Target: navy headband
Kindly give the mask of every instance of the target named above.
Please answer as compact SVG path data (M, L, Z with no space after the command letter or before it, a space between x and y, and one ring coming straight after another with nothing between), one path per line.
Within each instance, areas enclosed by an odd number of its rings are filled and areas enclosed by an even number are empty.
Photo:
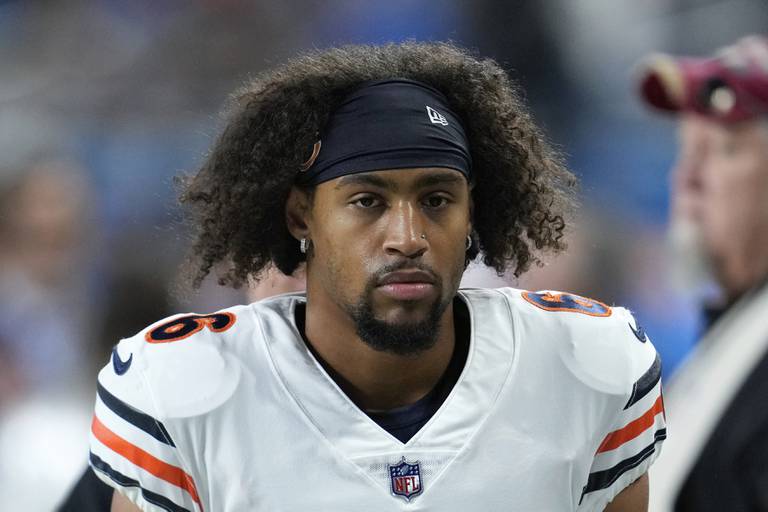
M408 79L396 78L366 82L346 97L330 119L314 148L312 156L303 166L297 177L298 184L316 185L345 175L378 170L412 168L437 167L454 169L460 172L470 181L471 175L471 159L467 137L458 115L452 111L445 96L429 85Z

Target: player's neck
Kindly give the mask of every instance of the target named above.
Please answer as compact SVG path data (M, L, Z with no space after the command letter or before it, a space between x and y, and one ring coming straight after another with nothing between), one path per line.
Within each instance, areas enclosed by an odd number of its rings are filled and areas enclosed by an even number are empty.
M317 303L308 303L306 308L305 331L306 337L316 355L346 394L363 410L388 410L414 403L431 391L445 372L454 350L455 338L452 303L445 311L439 323L437 340L434 346L416 356L402 356L375 350L359 339L353 323L345 313L336 307L328 308L318 307Z

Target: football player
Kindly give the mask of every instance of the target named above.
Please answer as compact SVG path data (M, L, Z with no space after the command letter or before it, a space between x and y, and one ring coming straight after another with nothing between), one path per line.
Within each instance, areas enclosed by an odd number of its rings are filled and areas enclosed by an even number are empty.
M182 199L192 210L199 235L193 249L199 265L193 278L199 283L215 264L231 263L220 282L236 285L274 268L289 276L305 263L306 291L206 314L181 314L160 321L115 346L110 363L100 372L89 460L96 474L115 489L112 510L269 511L517 510L522 511L646 511L648 486L646 472L666 435L660 385L660 358L629 311L565 292L506 289L457 289L467 263L480 253L485 265L519 274L537 261L537 250L560 251L575 179L541 137L507 75L491 60L481 60L452 45L409 43L380 46L354 46L309 53L259 77L238 94L226 126L200 171L188 180Z

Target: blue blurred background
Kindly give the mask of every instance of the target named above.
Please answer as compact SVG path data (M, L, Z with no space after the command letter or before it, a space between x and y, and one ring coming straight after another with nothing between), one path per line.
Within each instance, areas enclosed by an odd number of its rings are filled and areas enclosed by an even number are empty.
M645 111L636 96L632 69L640 58L651 51L702 54L768 26L768 4L763 0L599 0L351 1L133 0L72 1L0 1L0 510L51 510L86 464L88 427L96 372L117 340L174 311L207 312L248 300L247 290L225 290L208 281L197 295L173 293L188 239L175 204L174 176L196 170L222 123L219 113L229 95L252 75L305 49L352 43L449 39L500 62L524 89L534 115L582 181L581 210L568 253L520 278L501 278L473 267L466 283L569 290L632 309L663 355L668 377L695 339L699 327L698 296L671 287L665 245L668 200L668 174L675 152L675 122Z

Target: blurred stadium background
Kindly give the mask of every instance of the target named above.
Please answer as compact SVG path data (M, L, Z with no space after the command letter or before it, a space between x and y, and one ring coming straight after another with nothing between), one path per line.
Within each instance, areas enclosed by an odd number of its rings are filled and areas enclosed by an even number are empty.
M768 28L768 3L764 0L591 0L357 1L133 0L67 1L0 1L0 510L51 510L86 465L88 428L96 373L117 340L174 311L206 312L247 300L246 291L224 290L211 281L196 295L172 294L187 240L175 203L174 176L196 169L221 124L220 111L229 94L252 75L305 49L349 43L450 39L502 63L523 87L536 118L582 180L582 209L568 254L519 279L503 278L472 268L467 283L568 290L632 308L663 354L668 375L695 339L699 321L695 295L670 286L665 241L668 195L667 182L675 151L675 123L646 112L634 94L632 67L647 52L706 53L743 35Z

